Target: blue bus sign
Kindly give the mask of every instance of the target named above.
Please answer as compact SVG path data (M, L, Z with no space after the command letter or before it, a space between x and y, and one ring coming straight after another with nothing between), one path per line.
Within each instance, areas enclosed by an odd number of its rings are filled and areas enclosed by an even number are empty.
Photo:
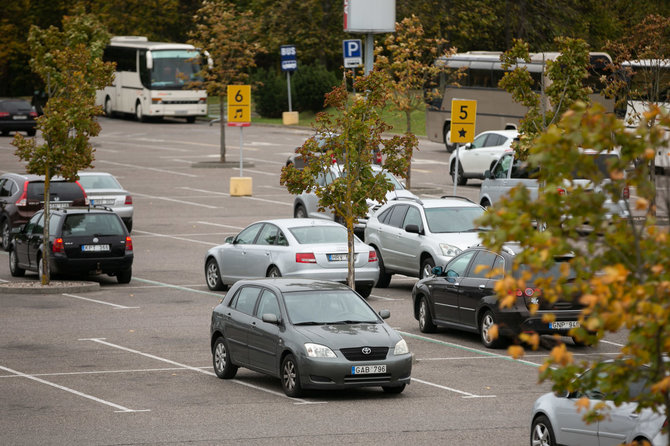
M281 68L283 72L291 72L297 70L297 54L296 49L294 45L281 45L280 49L281 63Z
M343 40L344 67L347 68L359 67L362 63L362 44L360 39L352 39L348 40Z

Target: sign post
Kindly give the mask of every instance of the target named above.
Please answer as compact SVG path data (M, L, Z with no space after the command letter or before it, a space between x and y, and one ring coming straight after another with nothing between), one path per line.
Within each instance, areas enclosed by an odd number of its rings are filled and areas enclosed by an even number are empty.
M459 175L459 156L460 144L470 143L474 140L476 117L476 112L477 102L473 100L453 99L451 107L451 141L457 143L457 147L455 151L455 162L453 178L454 187L453 188L453 195L456 195Z
M227 90L227 116L228 126L235 126L240 128L240 156L240 177L231 177L230 184L230 196L251 195L252 185L252 181L251 177L243 177L243 127L250 126L251 120L251 114L250 85L228 85Z
M297 124L298 120L297 111L295 114L292 110L291 88L290 77L290 73L297 70L297 53L295 45L281 45L280 49L281 63L281 68L283 72L286 72L287 79L288 99L288 113L284 112L283 117L283 122L285 125L290 124Z

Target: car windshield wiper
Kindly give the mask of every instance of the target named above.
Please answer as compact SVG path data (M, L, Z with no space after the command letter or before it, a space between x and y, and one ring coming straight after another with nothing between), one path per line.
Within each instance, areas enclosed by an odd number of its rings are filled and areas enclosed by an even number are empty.
M366 320L339 320L341 321L336 321L328 322L328 325L349 324L360 324L364 323L371 324L377 323L379 321L373 320L374 321Z
M318 325L324 325L327 323L325 322L309 321L305 321L303 322L295 323L292 325L299 326Z

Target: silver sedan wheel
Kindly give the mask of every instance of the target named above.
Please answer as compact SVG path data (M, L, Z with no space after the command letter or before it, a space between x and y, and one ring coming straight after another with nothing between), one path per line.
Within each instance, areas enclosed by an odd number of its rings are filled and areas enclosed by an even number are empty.
M210 262L207 266L206 277L207 283L210 288L214 288L217 287L219 280L219 275L218 268L216 262Z

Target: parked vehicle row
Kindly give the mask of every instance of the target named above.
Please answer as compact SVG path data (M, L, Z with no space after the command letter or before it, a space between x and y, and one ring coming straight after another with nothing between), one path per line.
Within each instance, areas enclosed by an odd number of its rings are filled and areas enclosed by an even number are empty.
M487 131L481 133L475 137L472 143L468 143L453 153L450 159L450 175L453 180L456 167L456 161L458 158L458 176L456 180L458 185L466 185L468 178L485 179L485 171L493 168L494 164L500 159L503 154L512 152L511 144L518 139L518 130L500 130L498 131Z

